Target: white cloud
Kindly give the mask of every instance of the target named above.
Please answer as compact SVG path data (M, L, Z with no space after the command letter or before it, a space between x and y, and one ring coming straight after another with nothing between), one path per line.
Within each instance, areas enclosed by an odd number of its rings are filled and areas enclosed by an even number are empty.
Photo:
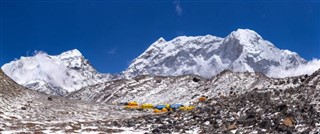
M271 68L267 75L267 76L272 77L281 78L295 76L303 75L307 74L309 75L318 70L319 68L320 70L320 60L316 59L313 59L306 64L300 65L299 66L295 68L287 69L276 67Z
M67 67L63 64L59 64L59 62L55 61L55 59L50 58L46 53L42 52L38 52L35 56L35 60L37 64L38 62L38 69L40 74L35 73L40 79L44 79L44 80L53 84L54 85L62 85L65 87L63 88L68 88L72 87L73 82L71 78L67 74ZM34 71L36 71L35 69Z
M21 69L11 69L9 65L7 64L3 66L2 67L3 70L14 80L18 83L24 85L24 84L28 84L38 80L42 80L48 82L52 85L67 89L68 88L72 88L73 84L73 79L67 74L68 70L68 69L59 59L51 57L44 52L35 51L35 56L31 57L22 57L24 58L24 62L17 62L19 61L12 63L14 67L18 67Z
M176 13L178 16L181 16L183 12L183 10L180 4L180 0L175 0L177 1L174 1Z

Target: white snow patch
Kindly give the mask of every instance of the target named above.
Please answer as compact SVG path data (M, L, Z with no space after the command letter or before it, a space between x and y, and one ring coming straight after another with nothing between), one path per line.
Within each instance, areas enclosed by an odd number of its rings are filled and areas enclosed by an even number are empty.
M233 130L229 131L234 134L237 132L237 129Z

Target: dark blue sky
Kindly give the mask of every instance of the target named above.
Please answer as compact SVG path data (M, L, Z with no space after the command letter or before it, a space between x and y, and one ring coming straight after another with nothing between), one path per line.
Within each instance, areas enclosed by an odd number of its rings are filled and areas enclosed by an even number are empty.
M103 72L116 73L126 69L129 64L133 59L141 54L148 46L160 37L170 40L179 35L203 35L210 34L222 37L226 36L231 32L239 28L246 28L251 29L259 33L263 38L268 40L275 44L278 48L291 50L297 52L305 59L320 58L320 1L308 1L300 2L290 1L280 2L277 0L272 2L260 1L240 2L242 1L225 1L221 0L215 1L206 0L202 1L195 0L183 1L140 0L136 1L126 0L93 0L89 1L81 0L0 0L1 51L1 65L21 56L31 55L36 50L41 50L53 55L75 48L79 49L82 53L98 71Z

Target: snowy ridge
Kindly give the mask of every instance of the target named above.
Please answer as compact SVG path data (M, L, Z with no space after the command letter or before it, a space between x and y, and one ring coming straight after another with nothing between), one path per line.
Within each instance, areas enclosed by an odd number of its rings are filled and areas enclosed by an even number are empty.
M18 83L27 87L31 89L49 94L56 95L65 95L71 92L79 89L86 86L110 80L112 76L108 74L101 74L96 71L82 55L78 50L74 49L75 50L68 51L56 56L51 56L47 54L42 52L38 53L34 56L30 57L22 57L18 60L16 60L2 66L2 70L11 78Z
M172 76L190 74L198 75L209 78L224 70L228 69L237 72L259 72L268 75L271 67L280 67L284 69L290 69L307 62L296 53L288 50L281 50L277 48L270 42L263 39L260 35L253 31L248 29L237 29L239 30L231 32L227 37L223 38L210 35L202 36L181 36L169 41L165 41L165 39L161 38L155 42L143 53L138 57L137 57L123 74L128 78L132 78L139 75L151 75Z

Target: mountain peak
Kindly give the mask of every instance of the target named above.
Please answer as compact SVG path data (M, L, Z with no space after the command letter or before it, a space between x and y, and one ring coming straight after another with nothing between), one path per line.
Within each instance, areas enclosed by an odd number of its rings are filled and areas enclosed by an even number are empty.
M64 95L68 93L79 89L88 85L94 84L108 80L109 75L101 74L96 71L82 55L79 50L74 49L55 56L49 55L45 53L39 53L31 57L22 58L11 62L4 65L1 68L8 76L21 85L23 85L31 89L42 92L54 95Z
M240 29L236 29L238 30L231 32L238 35L243 35L241 36L248 35L246 36L250 35L254 35L262 37L258 34L258 33L253 30L247 29L242 29L238 28Z
M160 43L165 43L167 41L162 37L161 37L155 42Z
M71 50L64 52L59 55L59 57L63 58L78 57L82 57L82 53L78 50L76 49L72 49L74 50Z
M235 31L231 32L229 36L227 37L235 38L243 42L244 43L255 41L262 39L262 37L256 32L252 30L248 29L238 29Z

